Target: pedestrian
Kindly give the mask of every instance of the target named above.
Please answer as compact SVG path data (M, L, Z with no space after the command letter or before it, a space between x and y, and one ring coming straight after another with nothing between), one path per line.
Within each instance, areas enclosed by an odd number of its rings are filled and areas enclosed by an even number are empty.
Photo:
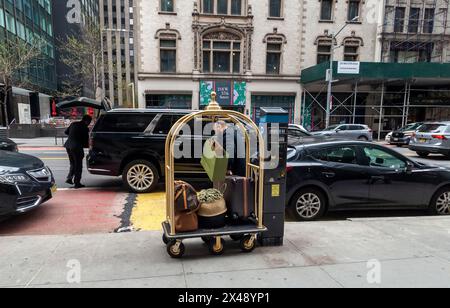
M92 117L88 115L84 115L81 121L72 123L69 128L64 133L69 136L64 146L66 149L70 162L70 170L66 182L67 184L74 185L74 188L77 189L85 187L81 182L83 166L84 152L84 148L89 148L89 126L92 121Z

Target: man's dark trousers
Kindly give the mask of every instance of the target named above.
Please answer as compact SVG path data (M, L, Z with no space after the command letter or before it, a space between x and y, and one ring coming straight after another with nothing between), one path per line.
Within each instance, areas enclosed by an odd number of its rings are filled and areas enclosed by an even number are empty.
M69 174L67 178L69 180L73 180L75 184L80 184L81 181L83 168L84 150L83 148L76 148L72 149L66 149L70 162L70 169Z

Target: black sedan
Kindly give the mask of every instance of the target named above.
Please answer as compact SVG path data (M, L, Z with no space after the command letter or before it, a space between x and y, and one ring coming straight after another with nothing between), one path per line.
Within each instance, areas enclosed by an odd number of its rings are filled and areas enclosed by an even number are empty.
M18 150L17 144L11 140L6 138L1 138L0 136L0 150L10 151L15 152L19 151Z
M450 215L450 170L442 167L431 166L416 162L386 147L366 142L334 141L296 145L289 150L287 183L289 211L299 220L315 220L324 215L327 211L342 210L383 209L422 209L427 210L436 215Z
M55 182L51 171L45 166L41 160L32 156L18 153L0 150L0 217L10 216L27 212L37 207L52 198L52 195L56 190Z

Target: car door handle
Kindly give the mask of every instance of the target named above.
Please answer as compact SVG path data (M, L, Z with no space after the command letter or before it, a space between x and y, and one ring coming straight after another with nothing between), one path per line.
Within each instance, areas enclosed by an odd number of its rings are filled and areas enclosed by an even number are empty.
M322 176L323 175L327 178L331 178L335 177L336 174L333 172L322 172Z

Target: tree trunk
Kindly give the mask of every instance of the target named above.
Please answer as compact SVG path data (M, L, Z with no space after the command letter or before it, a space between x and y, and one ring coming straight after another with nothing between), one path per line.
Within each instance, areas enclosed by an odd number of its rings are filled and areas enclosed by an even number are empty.
M2 123L4 127L8 127L9 126L8 116L8 110L7 106L8 96L8 88L5 83L4 90L4 96L2 104L3 109L2 112Z

